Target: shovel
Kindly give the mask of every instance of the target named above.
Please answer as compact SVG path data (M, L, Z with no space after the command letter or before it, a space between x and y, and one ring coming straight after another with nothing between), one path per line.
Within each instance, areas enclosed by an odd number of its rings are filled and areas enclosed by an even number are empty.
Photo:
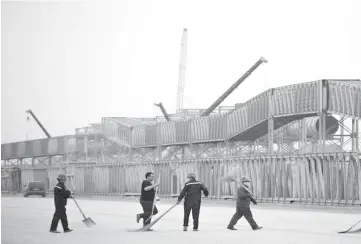
M86 226L90 228L91 227L97 224L90 218L87 218L83 212L75 199L74 197L73 199L74 201L79 210L83 216L84 218L85 219L81 221L86 225Z

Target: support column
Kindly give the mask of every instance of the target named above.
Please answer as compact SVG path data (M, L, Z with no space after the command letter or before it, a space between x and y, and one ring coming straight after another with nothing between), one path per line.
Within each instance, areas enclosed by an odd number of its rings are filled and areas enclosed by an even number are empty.
M326 115L323 111L319 113L319 135L318 137L319 141L318 146L319 144L318 152L325 152L326 133Z
M327 88L328 84L326 80L322 80L320 83L320 92L319 96L320 100L319 117L319 138L318 144L321 149L322 153L323 152L325 151L326 133L326 112L328 108L328 92Z
M186 156L185 158L185 145L183 145L179 146L181 147L181 159L182 161L185 160Z
M268 152L269 154L273 154L274 146L274 107L274 98L273 93L274 89L271 89L271 91L269 94L269 109L268 128Z
M133 127L131 127L130 131L131 129L130 136L131 134L130 139L130 147L128 149L128 158L129 162L132 162L134 158L133 157L133 152L134 154L133 150L132 145L133 147Z
M273 154L274 148L274 118L272 117L268 119L268 152L269 154Z
M359 132L360 120L358 119L356 119L356 126L355 130L356 136L356 151L359 152L360 152L361 148L360 147L360 130Z
M344 117L341 117L340 120L339 125L340 123L340 145L342 152L344 149L344 135L345 137L344 128L344 119L345 121Z
M356 119L352 119L352 139L351 137L352 141L352 152L358 152L359 148L358 149L359 145L359 140L358 140L359 135L358 120Z
M88 136L84 136L84 155L85 153L84 158L84 160L87 161L88 159Z

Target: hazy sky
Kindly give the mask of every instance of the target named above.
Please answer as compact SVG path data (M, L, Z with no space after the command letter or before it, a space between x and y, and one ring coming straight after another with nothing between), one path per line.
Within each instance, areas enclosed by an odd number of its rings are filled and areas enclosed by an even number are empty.
M270 63L261 66L221 105L231 105L246 101L268 88L327 78L361 78L361 1L306 0L294 1L264 0L240 1L197 1L193 0L165 1L118 1L96 2L43 2L2 2L1 17L1 143L25 140L27 133L29 139L44 138L44 134L32 119L27 123L25 110L32 109L52 136L73 134L76 127L81 127L107 116L146 117L161 115L160 110L152 104L161 100L170 114L175 112L178 77L180 46L183 27L188 28L188 54L184 104L186 108L206 108L214 101L263 55Z

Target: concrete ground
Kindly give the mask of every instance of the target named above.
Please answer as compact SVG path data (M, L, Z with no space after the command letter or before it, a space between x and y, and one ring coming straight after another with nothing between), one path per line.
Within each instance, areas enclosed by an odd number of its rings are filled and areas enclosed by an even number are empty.
M190 231L186 232L181 231L183 210L182 205L177 206L160 220L154 227L154 232L130 232L142 226L136 223L135 213L141 212L141 207L136 199L126 200L119 198L105 198L99 197L91 198L79 197L78 202L85 212L89 216L98 224L92 228L88 228L80 221L83 219L72 200L69 200L67 209L70 226L75 232L55 234L49 233L49 229L54 209L53 199L34 196L27 198L16 196L2 196L1 203L1 240L3 244L55 244L60 243L73 244L97 244L101 243L108 244L116 243L121 244L172 244L196 243L215 244L246 243L260 244L265 243L288 244L296 244L301 243L314 244L347 244L361 244L361 233L347 234L338 234L337 232L349 228L361 219L361 207L348 208L289 205L260 204L251 206L256 222L265 228L254 232L243 217L236 226L237 231L230 231L225 228L235 211L234 201L225 202L204 201L201 211L199 232ZM175 203L176 199L162 200L158 206L159 215ZM58 230L63 231L60 222ZM361 223L356 227L361 228Z

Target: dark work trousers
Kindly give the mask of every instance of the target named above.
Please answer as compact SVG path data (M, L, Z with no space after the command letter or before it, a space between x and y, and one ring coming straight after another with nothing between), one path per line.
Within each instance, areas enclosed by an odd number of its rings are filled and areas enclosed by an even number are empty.
M229 226L229 227L233 227L242 216L244 216L253 229L257 228L258 226L254 220L252 214L252 213L249 207L237 207L236 213L235 213L230 221Z
M62 226L64 231L69 230L67 217L66 212L66 208L64 207L62 208L60 208L56 209L56 210L53 217L50 229L50 231L54 231L58 229L57 228L59 220L61 220Z
M184 219L183 226L188 226L190 213L192 210L193 224L193 229L198 229L199 217L201 204L202 203L198 202L191 205L189 204L184 204Z
M139 203L141 203L143 210L144 213L140 214L140 217L143 218L143 227L151 222L151 220L150 218L147 222L146 220L150 217L152 212L153 202L149 201L142 201ZM157 214L159 212L154 204L153 216Z

